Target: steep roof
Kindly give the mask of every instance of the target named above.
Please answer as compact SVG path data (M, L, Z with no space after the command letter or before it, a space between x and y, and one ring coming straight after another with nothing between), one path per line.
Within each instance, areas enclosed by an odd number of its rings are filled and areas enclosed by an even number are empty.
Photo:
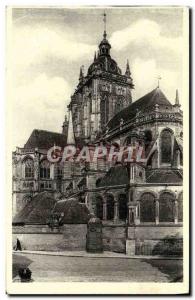
M62 217L61 222L65 224L80 224L87 223L89 219L90 215L89 216L90 213L88 209L85 204L79 202L77 198L72 198L70 199L64 199L57 202L54 208L53 213L62 215Z
M33 197L31 201L27 203L21 211L14 217L13 222L14 223L38 224L46 224L56 202L52 194L45 191L40 193Z
M48 149L54 146L54 144L57 146L65 147L67 138L64 134L43 130L34 129L29 138L24 146L24 148L28 149L29 148L33 148Z
M146 173L146 182L149 183L177 183L182 184L183 180L183 175L182 171L170 169L156 169L154 170L147 170Z
M149 108L154 107L156 103L160 106L165 106L172 107L172 105L160 89L161 88L156 88L149 93L145 95L131 104L129 106L122 110L111 119L108 123L108 128L113 128L119 125L121 118L125 122L135 117L135 116L138 110L143 112L149 110Z
M126 167L119 164L110 168L109 170L103 178L97 183L97 187L114 186L128 184L129 182L129 180L128 171Z

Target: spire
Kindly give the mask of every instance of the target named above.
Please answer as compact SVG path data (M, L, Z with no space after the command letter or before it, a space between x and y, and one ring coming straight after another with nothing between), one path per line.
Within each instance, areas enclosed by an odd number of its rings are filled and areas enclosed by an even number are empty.
M72 112L70 108L69 113L69 119L68 128L67 143L69 145L75 145L75 140L73 126L72 116Z
M178 89L176 89L176 96L175 101L175 105L179 105L177 106L181 105L179 103L179 96Z
M82 81L84 76L83 75L83 71L81 66L80 69L79 81Z
M106 13L104 12L103 16L104 28L103 39L99 45L99 55L102 56L110 56L110 52L111 46L108 41L107 39L106 26Z
M129 64L129 60L127 60L126 69L125 75L130 78L131 73L130 70Z

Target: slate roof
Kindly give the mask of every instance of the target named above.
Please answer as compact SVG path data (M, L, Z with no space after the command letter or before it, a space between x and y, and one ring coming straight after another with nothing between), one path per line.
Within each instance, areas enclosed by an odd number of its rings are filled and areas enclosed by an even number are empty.
M24 148L28 149L31 148L48 149L54 146L54 144L57 146L64 147L66 146L66 142L67 138L64 134L43 130L34 129L29 138L24 146Z
M181 170L165 169L153 169L151 170L146 170L146 182L149 183L161 183L159 184L168 183L177 183L182 184L183 180L183 173Z
M46 224L49 217L50 216L56 202L52 194L45 191L40 193L33 197L31 201L27 203L21 211L14 217L13 222L14 223L36 224Z
M97 183L97 187L114 186L128 184L129 182L129 180L128 171L126 167L121 165L116 165L112 167L111 167L104 177Z
M117 114L109 121L107 125L109 129L111 129L119 125L122 118L124 122L126 122L135 117L137 110L142 112L147 111L151 108L155 106L156 103L160 106L167 106L171 108L173 106L172 105L163 93L159 88L157 88L152 91L129 105L129 106L122 110Z
M59 215L63 214L61 221L62 223L67 224L83 224L87 223L90 217L90 213L88 209L85 204L79 202L77 198L73 198L69 199L64 199L57 202L53 210L54 215L55 214L59 214Z

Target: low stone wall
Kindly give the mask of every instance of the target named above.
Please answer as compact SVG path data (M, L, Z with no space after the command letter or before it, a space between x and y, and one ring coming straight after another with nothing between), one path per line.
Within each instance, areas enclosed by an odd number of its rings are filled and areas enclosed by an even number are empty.
M26 250L49 251L54 251L77 250L85 250L86 245L86 241L87 225L85 224L67 224L57 229L52 229L45 225L33 225L17 226L13 227L13 248L16 243L17 237L21 243L22 249Z
M33 225L17 226L13 227L13 247L16 243L17 237L20 241L23 249L27 250L48 251L55 251L76 250L81 251L86 249L87 224L66 224L61 227L52 229L45 225ZM102 229L103 247L104 251L110 251L122 253L125 253L126 241L125 226L120 226L104 225Z
M163 239L168 236L171 236L177 238L182 237L183 228L182 227L178 225L174 226L144 226L128 227L128 230L127 235L128 239L137 239L152 240L156 240Z
M87 228L87 224L65 224L63 227L63 244L66 250L85 250L86 248L86 242Z
M126 230L125 226L118 226L104 225L102 230L103 236L103 249L106 251L110 251L114 252L125 253L126 245Z
M176 252L181 252L182 245L183 231L183 227L175 225L177 226L146 226L128 227L126 245L126 255L154 255L154 253L157 255L163 252L163 246L165 250L169 248L169 246L166 241L170 240L174 241L171 243L173 244L172 249L168 249L171 251L173 250Z
M182 226L146 226L126 227L122 225L112 225L104 224L102 228L103 247L104 251L109 251L121 253L125 253L128 255L151 255L163 240L170 238L175 240L182 241ZM72 250L85 251L86 247L87 224L66 224L61 227L52 229L45 225L36 225L14 226L13 229L13 247L16 243L17 237L20 241L23 249L28 250L51 251L59 251ZM178 248L182 245L178 244Z

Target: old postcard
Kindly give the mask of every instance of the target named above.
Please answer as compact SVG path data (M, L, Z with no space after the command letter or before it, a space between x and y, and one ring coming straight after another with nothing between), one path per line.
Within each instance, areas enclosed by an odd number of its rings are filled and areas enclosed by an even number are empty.
M12 294L189 294L189 81L189 9L184 7L40 7L7 7L7 181L7 293Z

